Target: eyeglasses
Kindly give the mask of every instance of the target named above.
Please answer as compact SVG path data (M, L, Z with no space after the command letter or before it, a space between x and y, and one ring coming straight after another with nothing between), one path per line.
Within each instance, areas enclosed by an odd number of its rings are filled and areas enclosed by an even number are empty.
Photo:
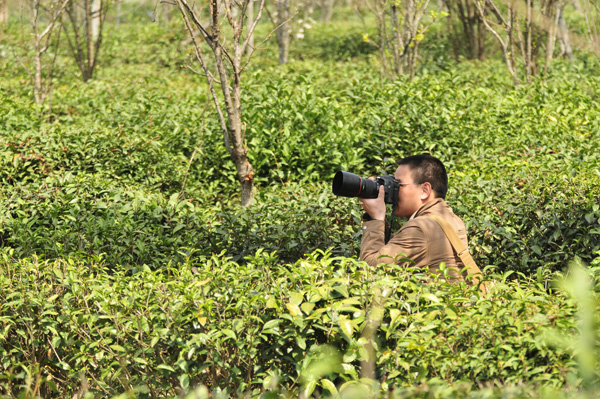
M402 186L407 185L420 185L424 183L416 183L412 182L408 183L403 183L397 181L397 180L395 181L399 184L398 185Z

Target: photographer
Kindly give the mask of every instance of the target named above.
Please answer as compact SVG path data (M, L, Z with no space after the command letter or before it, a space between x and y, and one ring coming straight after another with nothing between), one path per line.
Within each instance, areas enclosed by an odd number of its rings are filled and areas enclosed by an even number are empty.
M444 262L449 269L449 274L459 280L464 279L459 272L464 266L445 233L440 223L430 215L436 215L448 223L446 228L452 228L464 245L468 244L464 223L445 202L448 183L447 173L441 161L429 155L417 155L407 157L401 160L394 176L398 183L398 199L393 215L410 219L386 242L385 226L386 206L384 202L384 186L379 186L379 197L370 199L359 198L365 211L360 258L372 266L382 263L392 263L406 258L413 260L416 267L427 267L432 274L438 272L440 263Z

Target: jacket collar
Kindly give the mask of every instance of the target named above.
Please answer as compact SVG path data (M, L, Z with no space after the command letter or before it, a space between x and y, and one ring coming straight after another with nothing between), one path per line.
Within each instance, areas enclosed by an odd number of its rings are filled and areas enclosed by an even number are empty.
M436 198L430 201L429 201L421 206L409 219L410 220L414 219L414 218L425 214L430 213L430 209L439 204L441 204L445 205L445 203L444 199L440 198Z

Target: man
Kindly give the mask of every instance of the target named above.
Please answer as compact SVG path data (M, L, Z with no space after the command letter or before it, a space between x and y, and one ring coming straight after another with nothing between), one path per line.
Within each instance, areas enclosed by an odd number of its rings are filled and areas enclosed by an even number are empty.
M468 244L464 223L445 202L448 183L447 173L441 161L429 155L415 155L402 159L395 173L395 178L399 183L398 203L395 208L395 216L409 218L402 228L385 243L385 224L386 206L384 202L384 187L380 187L379 196L375 199L360 199L365 213L360 258L372 266L382 263L400 262L406 258L411 259L416 267L427 267L432 274L438 272L440 263L444 262L449 269L449 274L459 280L463 279L459 272L464 266L441 227L435 220L427 215L438 215L449 223L465 246Z

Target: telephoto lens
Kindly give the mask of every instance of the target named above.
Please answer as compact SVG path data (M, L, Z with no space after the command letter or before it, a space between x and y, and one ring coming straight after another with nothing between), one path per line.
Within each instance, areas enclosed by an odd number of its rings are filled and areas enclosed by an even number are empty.
M379 184L375 181L362 178L360 176L350 173L342 171L338 171L334 177L332 187L333 194L338 196L366 198L377 198L379 193Z

